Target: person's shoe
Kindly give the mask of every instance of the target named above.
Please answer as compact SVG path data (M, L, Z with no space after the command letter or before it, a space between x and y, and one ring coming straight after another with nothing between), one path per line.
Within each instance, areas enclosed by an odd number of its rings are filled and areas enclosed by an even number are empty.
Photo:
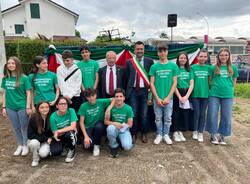
M184 142L186 141L186 139L181 131L180 133L179 131L179 136L181 141Z
M219 143L218 139L216 135L212 134L210 140L212 144L218 145Z
M21 156L25 156L28 155L29 151L29 150L28 146L24 146L23 145L22 150Z
M22 152L22 147L23 146L19 145L18 146L14 153L12 154L15 156L19 156Z
M175 131L173 135L174 139L174 141L178 142L182 141L181 140L180 136L177 131Z
M110 151L110 157L115 158L119 157L118 156L118 148L111 148Z
M141 139L143 143L148 143L148 139L146 134L143 134Z
M198 132L197 131L193 131L193 136L191 137L195 140L199 139L198 138Z
M221 135L220 136L219 144L223 145L227 145L227 143L225 141L225 137Z
M166 134L166 136L165 134L163 138L165 142L169 145L173 144L172 140L170 139L169 135Z
M133 135L132 138L132 144L135 144L137 139L137 135Z
M154 144L158 145L162 140L163 137L159 134L158 134L155 139L154 142Z
M39 164L39 159L38 161L34 161L33 159L31 166L34 167L38 166Z
M73 150L69 150L67 154L67 156L65 160L66 163L69 163L73 161L75 157L75 149Z
M100 154L100 146L98 145L94 145L93 152L93 156L99 156Z
M203 142L203 133L198 133L198 142Z

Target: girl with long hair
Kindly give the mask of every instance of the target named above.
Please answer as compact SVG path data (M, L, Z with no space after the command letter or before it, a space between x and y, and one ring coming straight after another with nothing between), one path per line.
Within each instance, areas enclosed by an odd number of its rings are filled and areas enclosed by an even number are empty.
M207 129L211 135L211 144L219 144L226 145L225 137L231 135L232 113L233 100L234 94L234 87L236 84L238 73L236 66L231 63L231 54L228 48L221 48L217 56L217 61L216 65L211 68L210 87L207 118ZM220 119L218 123L218 119L219 109L220 111Z
M29 142L28 140L28 145L33 154L32 166L36 166L39 164L40 158L44 158L48 156L50 152L50 145L52 141L52 138L53 134L50 129L50 125L49 121L50 115L50 105L47 101L42 101L37 104L36 111L31 117L29 121L28 132L28 136Z
M16 57L10 57L7 62L4 68L4 75L1 86L3 88L2 101L2 113L4 117L8 117L12 124L15 133L16 139L18 146L14 153L14 157L20 155L24 156L28 154L27 139L28 117L31 113L31 101L30 94L31 86L27 76L23 74L20 60Z
M60 95L60 91L58 86L57 77L55 73L48 71L48 64L47 59L41 56L36 56L33 61L34 68L33 69L32 74L29 75L30 80L33 88L32 99L32 110L35 111L35 105L36 105L41 101L47 101L49 102L51 107L52 107L52 112L56 101Z
M177 86L173 100L173 118L172 131L174 132L173 136L175 141L178 142L182 141L186 141L186 139L183 134L182 132L184 131L188 131L190 129L191 111L189 98L192 92L194 84L194 80L192 78L191 79L189 62L187 53L183 52L182 52L178 55L176 63L179 68L180 72L178 76L177 77ZM189 104L189 107L184 107L184 104Z

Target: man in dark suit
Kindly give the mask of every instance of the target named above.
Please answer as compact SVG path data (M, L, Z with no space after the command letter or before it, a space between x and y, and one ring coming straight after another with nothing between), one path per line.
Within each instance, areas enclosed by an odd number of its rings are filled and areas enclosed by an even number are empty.
M116 53L112 51L110 51L106 53L106 56L107 66L104 67L99 70L99 97L102 98L108 98L113 97L114 93L114 91L116 88L120 88L124 89L124 70L120 67L116 65L115 66L116 58Z
M146 72L140 72L145 74L143 75L148 77L148 73L150 69L151 65L153 65L153 60L149 58L144 57L144 43L140 41L139 41L135 43L135 53L136 57L137 65L135 63L133 59L128 60L126 63L126 97L130 106L132 107L134 113L133 126L131 130L133 141L133 143L135 143L137 138L138 127L138 123L141 122L141 132L142 134L141 139L143 143L147 143L148 142L146 134L147 134L149 127L147 120L147 116L148 106L147 107L148 94L149 84L138 70L136 66L140 66L141 70L140 71L144 70Z

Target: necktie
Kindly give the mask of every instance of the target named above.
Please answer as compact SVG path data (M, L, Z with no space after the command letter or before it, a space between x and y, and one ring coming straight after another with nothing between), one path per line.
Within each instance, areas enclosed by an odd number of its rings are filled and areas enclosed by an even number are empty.
M109 79L109 95L113 96L114 92L114 83L113 72L112 68L110 68Z

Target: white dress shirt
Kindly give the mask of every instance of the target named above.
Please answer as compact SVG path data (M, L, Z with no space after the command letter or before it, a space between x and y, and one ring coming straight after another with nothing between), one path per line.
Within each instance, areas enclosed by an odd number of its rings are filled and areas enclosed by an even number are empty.
M111 72L110 68L112 68L113 74L114 89L114 91L117 87L117 81L116 70L116 66L115 65L111 67L107 65L106 78L106 93L109 94L110 94L109 89L109 82L110 70Z
M144 88L145 87L143 78L141 76L140 78L140 83L139 87L142 88ZM144 68L144 58L143 56L140 62L140 63ZM136 78L138 74L136 70L135 80L134 83L134 87L136 87Z

